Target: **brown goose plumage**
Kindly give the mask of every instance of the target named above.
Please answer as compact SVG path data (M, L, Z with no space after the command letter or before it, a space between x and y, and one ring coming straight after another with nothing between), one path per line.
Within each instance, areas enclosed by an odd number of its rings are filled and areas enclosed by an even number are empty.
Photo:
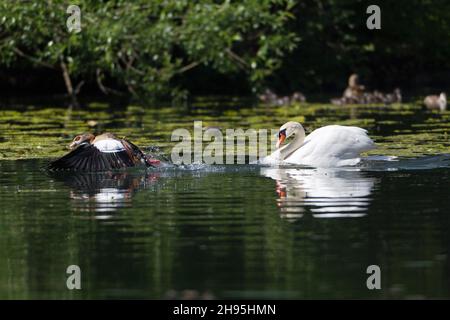
M61 170L92 171L90 172L104 171L139 166L155 166L158 162L146 156L136 145L125 139L119 139L110 133L105 133L97 136L87 133L75 137L69 147L72 151L57 160L50 162L47 168L52 171Z

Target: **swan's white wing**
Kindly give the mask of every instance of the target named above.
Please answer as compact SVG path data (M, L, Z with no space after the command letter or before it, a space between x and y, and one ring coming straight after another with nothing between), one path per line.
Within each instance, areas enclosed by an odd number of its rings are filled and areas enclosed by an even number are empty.
M362 152L370 150L374 148L374 143L367 134L366 130L358 127L348 126L330 125L314 130L311 134L306 137L305 142L310 141L316 152L323 154L329 154L342 158L358 156Z
M334 166L353 165L359 162L360 153L374 148L374 142L367 136L367 131L361 128L355 127L334 125L330 125L314 130L311 134L307 136L302 146L284 161L289 163L302 164L316 166Z

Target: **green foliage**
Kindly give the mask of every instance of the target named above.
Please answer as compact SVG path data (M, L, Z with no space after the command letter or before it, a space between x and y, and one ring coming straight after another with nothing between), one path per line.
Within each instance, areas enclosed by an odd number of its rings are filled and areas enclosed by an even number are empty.
M81 33L68 33L65 20L70 16L66 12L69 1L50 1L4 1L0 3L0 66L23 65L25 60L32 68L45 67L66 71L71 79L96 81L104 92L114 92L104 83L109 81L114 87L125 88L135 96L165 96L180 93L183 88L174 88L172 81L174 77L199 66L205 66L224 74L244 73L248 80L255 88L279 67L285 54L294 49L296 41L294 33L286 31L285 26L292 16L293 0L265 0L223 1L203 0L199 1L179 0L127 1L123 0L109 1L83 0L77 3L81 10Z
M306 93L329 92L339 93L344 89L348 75L353 72L360 74L362 82L370 88L389 91L398 86L407 91L419 91L421 95L431 93L437 90L446 91L449 85L450 56L450 2L445 0L418 0L376 1L381 9L381 30L368 30L366 26L367 7L373 3L368 0L197 0L154 0L114 1L80 0L82 31L73 35L67 31L66 20L69 16L66 10L71 1L51 0L45 1L0 1L0 70L18 70L29 75L38 88L42 79L37 70L43 66L62 71L61 61L65 64L76 89L80 81L99 86L104 92L129 91L136 96L161 96L180 95L189 89L195 92L208 93L248 92L247 87L257 91L263 86L269 86L279 93L288 94L298 90Z
M290 30L294 30L301 39L296 49L285 58L283 67L272 81L280 92L284 90L288 93L299 89L307 92L332 91L342 92L345 88L348 76L355 71L361 75L360 80L371 88L390 90L397 86L406 90L411 89L425 95L428 91L423 87L434 87L439 90L445 90L450 84L449 72L450 68L450 2L445 0L398 0L394 1L382 0L377 1L363 0L302 0L292 9L296 19L290 23ZM377 4L381 10L381 30L367 30L366 21L369 16L366 12L367 6Z

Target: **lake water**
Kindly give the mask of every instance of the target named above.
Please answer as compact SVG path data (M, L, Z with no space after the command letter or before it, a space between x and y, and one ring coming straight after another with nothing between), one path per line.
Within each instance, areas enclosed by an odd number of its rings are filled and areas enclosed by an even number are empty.
M103 105L92 105L83 110L32 106L0 110L0 246L0 298L13 299L45 298L58 299L83 298L278 298L282 299L343 298L450 298L450 174L449 113L426 112L413 105L365 106L348 108L314 105L306 105L287 108L255 107L241 108L220 101L197 104L190 108L145 109L138 107L111 109ZM65 147L73 135L90 129L87 121L97 121L98 130L107 130L126 135L140 146L159 145L166 154L171 148L170 132L177 127L192 128L192 120L203 120L206 125L236 128L274 128L293 118L304 123L308 131L326 124L351 124L367 128L380 147L369 155L400 155L395 161L367 160L355 168L321 169L294 167L277 168L254 165L200 165L96 174L50 174L41 169L50 158L65 153ZM81 267L81 290L68 290L66 269L70 264ZM366 268L377 264L381 271L381 290L368 290Z

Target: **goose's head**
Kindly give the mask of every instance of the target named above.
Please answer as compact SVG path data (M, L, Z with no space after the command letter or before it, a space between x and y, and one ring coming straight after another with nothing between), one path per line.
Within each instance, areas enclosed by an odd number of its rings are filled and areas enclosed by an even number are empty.
M76 136L70 144L68 148L72 150L84 143L90 143L94 140L95 136L93 134L89 133L87 133L80 135Z
M358 85L359 83L359 76L357 74L353 73L354 74L351 74L348 80L348 86L350 87L354 87Z
M283 143L286 139L299 132L302 132L304 138L304 131L303 127L300 123L292 121L289 121L280 127L278 134L278 140L276 144L276 149L280 148Z

